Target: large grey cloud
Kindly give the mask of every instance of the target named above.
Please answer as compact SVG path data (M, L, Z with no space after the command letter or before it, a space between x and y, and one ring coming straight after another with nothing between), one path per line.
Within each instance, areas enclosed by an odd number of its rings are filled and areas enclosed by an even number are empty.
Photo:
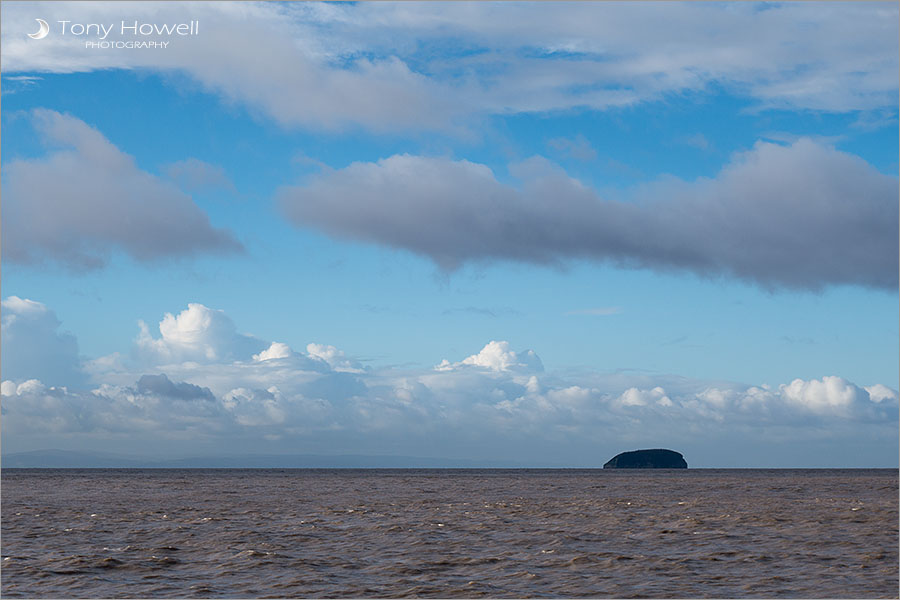
M502 183L487 166L463 160L397 155L371 163L356 162L342 169L323 172L302 185L280 189L279 199L286 216L298 226L320 228L333 235L406 249L429 257L444 269L453 269L466 262L502 259L548 264L575 258L607 261L624 267L692 271L704 276L727 276L754 282L768 288L820 289L829 285L854 284L876 288L896 288L898 281L898 179L883 174L858 157L804 138L789 146L760 142L751 150L738 155L714 177L688 182L671 178L635 188L626 200L608 200L540 156L510 167L518 185Z
M188 76L193 82L231 103L241 104L286 126L300 126L333 130L360 123L379 132L397 128L445 128L453 111L451 100L442 98L428 78L411 70L402 60L390 55L371 57L345 56L340 67L324 52L313 22L306 22L307 11L289 5L261 3L122 3L113 6L95 3L36 3L24 9L11 4L3 19L3 72L86 72L102 69L142 69ZM84 48L84 40L60 35L57 21L65 19L96 23L145 22L186 22L198 19L202 28L198 36L170 39L171 46L160 52L99 51ZM25 35L38 11L54 28L41 45L31 44ZM124 39L117 30L108 39ZM150 35L141 40L164 40Z
M225 172L223 168L199 160L195 158L189 158L168 165L165 169L166 175L183 189L189 192L194 192L208 190L223 190L232 193L236 192L236 188Z
M29 264L50 260L78 269L101 267L113 252L123 252L140 261L187 256L202 253L232 253L242 251L242 246L230 232L212 226L206 214L184 193L168 182L139 168L132 157L120 150L97 130L75 117L44 109L37 109L30 114L37 132L54 149L44 157L15 159L4 165L3 260Z
M670 95L723 89L751 99L759 107L837 111L896 110L898 58L897 6L880 3L795 4L715 3L397 3L55 3L7 4L2 25L2 65L4 73L31 72L69 73L114 68L185 74L200 86L288 126L334 129L361 126L380 132L400 129L448 129L473 116L561 110L583 107L600 110L662 99ZM103 23L133 20L174 23L197 19L203 26L199 36L175 40L164 52L101 51L84 48L83 40L59 35L58 19ZM38 13L55 28L39 43L27 38Z

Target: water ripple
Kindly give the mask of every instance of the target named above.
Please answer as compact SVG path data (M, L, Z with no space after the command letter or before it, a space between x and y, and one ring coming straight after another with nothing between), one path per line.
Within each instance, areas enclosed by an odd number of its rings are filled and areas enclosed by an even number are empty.
M7 597L436 597L898 597L898 489L896 470L756 471L512 471L122 470L6 470L2 474L2 596Z

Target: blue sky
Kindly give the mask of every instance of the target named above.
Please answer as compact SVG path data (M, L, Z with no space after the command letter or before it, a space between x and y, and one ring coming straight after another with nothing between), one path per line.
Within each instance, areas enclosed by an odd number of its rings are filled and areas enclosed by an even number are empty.
M92 4L5 2L3 9L3 451L54 447L144 453L305 452L496 458L527 463L592 466L631 446L677 445L699 466L896 466L898 378L897 215L897 7L890 4L417 3L331 4L146 3ZM202 22L200 35L169 39L166 49L85 48L88 37L62 33L61 23ZM30 40L38 17L51 24L47 38ZM109 40L133 40L115 30Z

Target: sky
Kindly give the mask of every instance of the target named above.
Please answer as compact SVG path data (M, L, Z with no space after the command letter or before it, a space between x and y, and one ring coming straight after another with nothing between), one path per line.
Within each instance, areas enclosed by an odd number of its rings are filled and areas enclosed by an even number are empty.
M896 3L411 2L343 3L3 2L0 40L2 79L2 451L8 453L52 448L160 457L260 454L355 454L477 459L541 466L597 467L620 451L657 447L677 449L695 467L897 467L898 455L898 9Z

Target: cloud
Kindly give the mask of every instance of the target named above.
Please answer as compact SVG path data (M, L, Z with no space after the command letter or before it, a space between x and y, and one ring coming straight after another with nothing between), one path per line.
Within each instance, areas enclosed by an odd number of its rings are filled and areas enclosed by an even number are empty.
M47 385L35 380L2 382L3 434L16 444L24 437L70 434L112 442L119 436L153 436L160 440L206 439L219 454L228 453L237 441L281 440L281 451L295 451L309 440L348 452L384 452L454 454L463 445L501 456L515 448L518 459L542 461L541 449L549 449L570 461L586 460L579 449L603 447L603 451L641 444L661 444L708 454L704 460L713 464L724 455L743 464L783 464L762 452L757 456L742 456L733 449L775 442L798 449L809 443L856 444L861 435L881 449L882 457L894 456L898 407L896 391L889 390L881 397L838 377L796 381L776 387L733 384L710 386L704 382L671 377L662 385L594 374L580 377L480 368L422 371L385 369L361 375L343 372L309 373L307 383L299 384L282 371L269 371L265 388L247 370L233 369L219 391L162 374L141 376L129 384L104 384L85 392ZM193 380L215 366L194 365Z
M875 384L877 385L864 387L869 396L873 402L879 403L883 401L898 401L898 396L897 392L881 384Z
M311 343L307 345L307 352L310 357L323 361L336 371L355 372L360 372L364 370L361 364L357 361L346 356L344 352L330 345Z
M630 388L625 391L617 399L618 404L625 407L638 406L646 406L652 403L658 404L660 406L668 407L673 405L672 401L666 394L665 390L661 387L657 386L650 390L641 390L635 387Z
M233 322L223 311L209 308L199 303L190 303L187 308L176 315L167 312L158 327L160 337L153 337L144 321L139 321L140 333L136 341L137 353L146 364L165 364L190 361L207 362L249 358L255 351L261 353L255 359L277 358L273 354L279 352L279 347L263 351L267 343L253 337L237 333Z
M293 353L292 349L286 344L278 342L274 342L266 349L258 354L254 354L252 358L256 361L264 361L290 357Z
M30 89L44 78L37 76L22 75L20 76L5 76L2 78L3 84L2 95L7 95Z
M165 313L154 331L143 321L137 321L138 333L128 354L116 352L83 363L84 372L95 382L120 386L130 386L137 375L149 371L162 372L171 379L186 380L212 390L219 396L238 387L250 389L268 389L274 380L297 390L324 375L339 372L362 373L367 370L359 362L333 346L309 343L307 353L295 351L285 342L272 342L238 332L234 323L223 310L211 308L199 303L190 303L178 313Z
M434 368L438 371L449 371L470 366L500 372L510 371L527 372L538 372L543 371L543 365L539 357L531 349L520 353L511 350L508 341L491 341L478 353L470 356L457 363L452 363L444 358L441 363Z
M264 3L214 4L210 3L172 4L153 6L127 2L114 7L86 4L78 5L77 18L84 22L116 23L120 21L169 22L200 21L202 30L197 36L174 39L163 36L144 36L141 41L170 41L165 52L98 52L60 34L57 20L73 18L73 5L56 6L51 3L18 10L13 6L3 22L3 69L5 73L26 72L74 73L108 69L147 70L187 77L201 88L219 95L226 102L246 106L254 113L267 115L283 126L335 130L359 123L380 132L400 128L445 128L453 103L439 94L442 86L411 70L404 61L390 54L366 57L353 54L335 57L332 46L316 30L315 12L301 7L271 6ZM31 13L37 9L54 28L38 47L15 33L34 23ZM108 40L132 39L113 30Z
M163 169L167 176L181 188L189 192L194 192L212 189L219 189L235 193L236 189L222 167L210 164L195 158L189 158L168 165Z
M280 452L320 452L323 446L332 451L422 455L460 456L461 449L470 449L472 458L485 452L539 462L551 454L570 464L602 446L604 452L638 444L670 445L698 452L733 452L716 448L778 443L800 448L812 443L854 443L860 437L895 456L898 392L882 383L863 387L837 376L794 381L776 386L707 381L674 376L580 371L546 372L534 351L514 351L506 340L492 340L476 353L444 361L435 368L361 367L357 360L331 345L310 343L306 353L293 351L286 343L271 343L238 333L224 312L193 303L176 315L168 314L161 320L159 338L139 338L134 359L91 360L91 385L58 386L23 372L6 372L0 385L3 435L13 445L40 440L103 443L109 451L128 452L141 439L227 455L239 444L257 449L262 445ZM59 324L44 305L12 297L4 301L4 319L15 316L15 323L4 322L4 358L31 341L6 332L8 327L45 320L54 334ZM31 360L38 365L44 354L36 351ZM748 460L735 455L737 466ZM51 347L60 340L43 339Z
M209 389L182 382L177 384L170 381L166 375L161 374L159 375L144 375L137 381L136 388L137 392L141 394L153 394L169 398L188 401L193 400L214 400L214 396Z
M223 406L233 414L236 424L247 427L253 427L277 425L283 424L287 419L287 411L281 394L277 387L273 386L268 390L237 388L230 391L223 398Z
M867 3L818 6L787 3L760 10L756 4L630 3L589 3L566 5L511 3L405 5L400 3L338 5L249 3L78 4L76 17L83 22L116 22L124 19L175 23L198 19L202 24L201 35L172 41L165 52L99 52L59 33L57 19L72 19L75 5L50 3L19 5L8 5L2 25L2 68L5 73L66 73L113 69L147 70L184 76L230 103L240 104L285 126L336 130L359 126L379 132L401 129L449 129L484 116L587 108L600 110L662 100L672 96L722 89L754 101L755 107L831 111L896 111L898 53L897 6ZM32 28L35 9L54 27L39 45L23 35Z
M477 354L465 358L461 364L488 368L497 371L522 370L531 372L544 370L541 360L531 349L520 353L510 350L509 343L505 341L491 341Z
M304 397L321 400L330 404L339 406L354 398L365 398L369 390L362 379L350 372L341 371L326 373L312 379L298 389Z
M696 148L700 150L707 150L711 148L711 144L707 138L701 133L697 133L682 139L683 143L691 147Z
M518 315L522 314L518 311L508 306L486 307L468 306L466 307L448 308L443 310L441 314L445 316L464 315L471 315L484 317L497 318L503 316Z
M548 147L565 157L570 157L582 161L591 161L597 158L597 153L586 138L581 133L572 138L553 138L547 142Z
M101 267L113 251L122 251L140 262L206 253L232 253L242 251L242 247L231 233L211 226L208 218L189 197L165 181L138 168L133 158L118 149L98 131L77 118L46 109L36 109L31 113L34 126L44 140L58 149L42 158L12 160L5 167L4 185L3 252L5 260L27 264L51 260L75 269L88 269Z
M836 412L841 414L849 410L863 400L871 400L871 394L866 390L858 387L838 377L831 376L818 380L805 381L800 379L793 380L790 384L782 385L780 389L782 397L786 400L817 413L827 413Z
M372 163L356 162L342 169L312 176L306 185L282 188L277 195L284 213L296 225L321 229L332 235L386 245L428 256L447 271L471 261L507 260L546 264L582 257L627 268L647 268L659 271L685 270L709 277L726 276L753 282L768 288L820 289L830 285L850 284L889 289L897 287L897 179L883 174L858 157L805 139L788 146L759 142L751 150L736 155L715 178L688 182L670 178L632 189L629 201L608 200L540 156L510 167L519 185L502 184L487 166L463 160L397 155Z
M72 334L58 331L61 324L54 312L42 303L12 295L2 301L2 331L0 335L2 342L2 364L0 368L5 378L18 380L39 379L51 385L78 385L86 380L81 368L77 339Z
M71 391L63 387L49 387L36 380L27 381L14 387L7 385L2 386L4 421L8 418L14 422L13 426L4 425L4 433L25 434L93 434L97 435L146 434L162 434L167 437L177 437L183 434L221 434L226 422L222 403L207 390L184 382L173 383L164 375L149 376L145 374L132 386L118 386L104 385L89 391Z

